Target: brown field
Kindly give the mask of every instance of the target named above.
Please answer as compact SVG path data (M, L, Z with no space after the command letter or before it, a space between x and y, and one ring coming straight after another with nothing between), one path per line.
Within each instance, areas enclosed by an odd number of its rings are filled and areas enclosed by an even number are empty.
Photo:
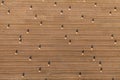
M120 0L0 0L0 80L120 80Z

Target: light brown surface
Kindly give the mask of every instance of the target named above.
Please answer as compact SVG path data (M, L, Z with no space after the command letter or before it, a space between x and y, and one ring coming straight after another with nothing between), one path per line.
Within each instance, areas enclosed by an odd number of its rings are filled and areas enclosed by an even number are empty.
M4 4L0 6L0 80L58 80L120 80L120 0L86 0L85 2L82 0L5 0ZM101 61L103 65L99 66L99 61ZM37 72L41 66L41 72ZM26 76L22 77L22 75L24 72ZM32 10L29 9L32 4ZM69 11L69 5L72 8ZM81 18L82 14L84 16L82 20ZM84 49L84 55L81 54ZM50 66L47 65L50 60ZM67 38L68 39L64 39L66 34ZM8 10L10 10L10 14L8 14ZM62 10L64 14L60 14ZM29 33L27 33L27 29L29 29ZM17 50L17 55L14 54ZM29 62L29 57L32 58ZM92 60L95 56L95 61ZM38 17L35 19L35 15ZM76 34L76 30L79 32ZM39 46L42 48L39 50ZM55 2L57 3L55 7ZM23 41L20 43L21 39ZM99 70L102 69L102 72ZM78 74L81 73L81 76ZM113 33L113 37L111 36ZM21 38L19 38L20 36L21 34ZM60 27L63 26L63 28ZM90 47L93 46L93 48Z

